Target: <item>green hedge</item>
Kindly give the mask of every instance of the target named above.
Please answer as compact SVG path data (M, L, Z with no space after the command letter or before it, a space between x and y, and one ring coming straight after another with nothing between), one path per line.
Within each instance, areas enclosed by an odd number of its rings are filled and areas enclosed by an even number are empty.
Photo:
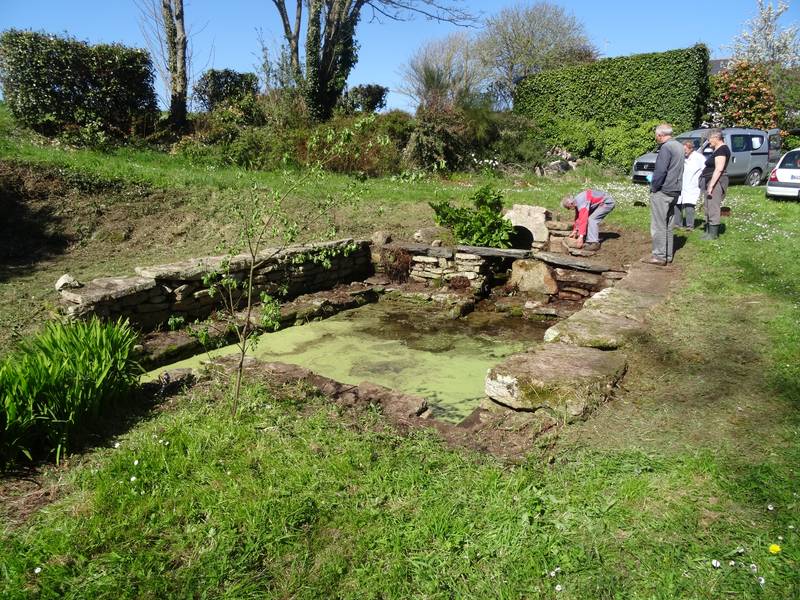
M702 44L688 49L605 59L589 64L542 72L524 79L516 88L514 106L515 110L531 118L538 124L557 119L584 121L593 121L601 126L624 125L654 120L669 122L678 130L688 129L700 122L708 95L708 49Z
M515 111L528 117L535 123L547 141L582 157L591 158L620 169L628 169L635 158L655 147L654 126L660 122L670 122L678 132L698 125L705 108L709 93L708 66L708 49L701 44L690 49L606 59L585 65L544 72L525 79L517 88L515 99Z
M19 122L45 135L52 135L84 128L118 137L125 136L151 122L157 110L153 81L154 77L150 56L146 51L113 44L93 45L67 37L10 29L0 34L0 81L6 101L12 113Z

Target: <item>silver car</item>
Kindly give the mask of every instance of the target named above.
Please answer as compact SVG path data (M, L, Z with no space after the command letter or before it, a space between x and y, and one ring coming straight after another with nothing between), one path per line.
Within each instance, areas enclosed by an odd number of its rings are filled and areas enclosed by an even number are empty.
M766 192L766 198L775 197L800 199L800 147L783 154L778 164L771 172L767 183Z
M772 129L768 131L746 128L726 128L722 130L725 143L731 151L731 159L727 169L727 173L731 182L740 182L752 186L759 185L778 161L781 145L780 130ZM657 150L638 157L634 163L632 171L632 181L638 183L648 183L648 176L653 172L657 154ZM675 137L679 141L691 140L696 148L705 154L711 154L712 150L707 144L708 128L687 131Z

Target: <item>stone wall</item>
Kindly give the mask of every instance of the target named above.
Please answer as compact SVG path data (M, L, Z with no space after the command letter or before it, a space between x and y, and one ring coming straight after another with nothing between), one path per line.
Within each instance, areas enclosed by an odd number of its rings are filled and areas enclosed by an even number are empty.
M150 330L166 322L171 316L182 317L188 320L207 318L220 305L219 298L212 296L208 284L203 281L208 274L221 271L228 262L226 270L234 278L243 280L250 268L250 257L241 255L233 257L207 257L152 267L136 267L134 276L99 278L79 287L71 287L60 290L62 310L66 315L75 318L86 318L95 315L105 319L128 318L133 325L144 330ZM330 289L336 285L364 279L372 273L369 243L364 241L340 240L339 241L289 248L283 250L269 249L261 253L254 280L254 293L257 298L262 291L272 294L285 290L285 297L292 298L301 294ZM328 255L332 264L329 269L313 258Z
M544 252L532 252L531 258L518 260L513 263L511 276L509 283L518 291L531 295L575 301L581 301L601 290L614 285L616 281L624 277L625 273L598 262L563 254Z
M489 260L478 255L468 253L451 251L450 257L438 257L419 254L413 256L409 278L413 281L424 282L433 281L450 282L453 278L460 277L469 280L471 288L482 289L491 273L491 265Z
M382 270L382 255L386 252L404 252L411 256L409 278L413 281L434 284L446 284L456 277L467 279L473 289L484 290L493 273L507 269L507 261L531 256L531 251L515 250L507 250L481 247L463 246L448 247L444 246L434 246L417 243L389 243L381 244L373 238L372 257L375 270L379 272Z

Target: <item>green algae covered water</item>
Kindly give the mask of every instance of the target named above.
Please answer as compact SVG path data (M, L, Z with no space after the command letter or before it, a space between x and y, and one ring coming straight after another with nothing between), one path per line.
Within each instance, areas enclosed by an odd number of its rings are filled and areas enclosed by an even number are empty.
M535 347L542 339L546 325L493 312L476 311L459 320L449 319L441 308L431 304L399 300L384 301L341 313L331 318L262 335L253 355L263 360L296 364L343 383L357 384L368 381L428 399L436 417L450 421L459 421L470 413L484 396L484 381L487 370L507 356ZM154 371L153 375L167 368L198 367L209 358L204 354ZM212 357L233 353L233 346L211 352Z

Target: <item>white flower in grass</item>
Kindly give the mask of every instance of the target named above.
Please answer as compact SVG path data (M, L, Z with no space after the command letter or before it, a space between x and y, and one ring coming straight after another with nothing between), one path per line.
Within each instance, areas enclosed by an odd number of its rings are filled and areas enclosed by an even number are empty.
M120 447L120 442L115 442L113 446L116 450L117 449Z
M555 591L557 592L561 592L563 590L563 586L561 584L557 584L555 587Z
M763 587L765 586L765 578L763 577L758 577L758 580L757 580L760 586Z
M755 574L756 573L758 572L758 568L757 565L754 564L750 564L749 567L750 571Z
M555 571L551 571L550 570L549 575L551 578L556 576L556 572Z
M33 572L37 575L41 573L42 572L42 568L40 567L36 567Z
M730 560L729 562L729 566L734 567L736 563L735 562L734 560Z
M130 481L131 482L135 482L137 478L135 477L137 476L131 476Z
M136 458L133 462L133 465L136 466L139 464L139 460L137 459Z
M767 507L768 511L774 511L774 507L775 508L773 504L768 504Z
M716 559L712 559L711 564L715 569L721 568L720 567L721 565L720 561Z
M745 550L745 548L740 546L740 547L737 548L736 552L741 555L742 554L744 554Z

